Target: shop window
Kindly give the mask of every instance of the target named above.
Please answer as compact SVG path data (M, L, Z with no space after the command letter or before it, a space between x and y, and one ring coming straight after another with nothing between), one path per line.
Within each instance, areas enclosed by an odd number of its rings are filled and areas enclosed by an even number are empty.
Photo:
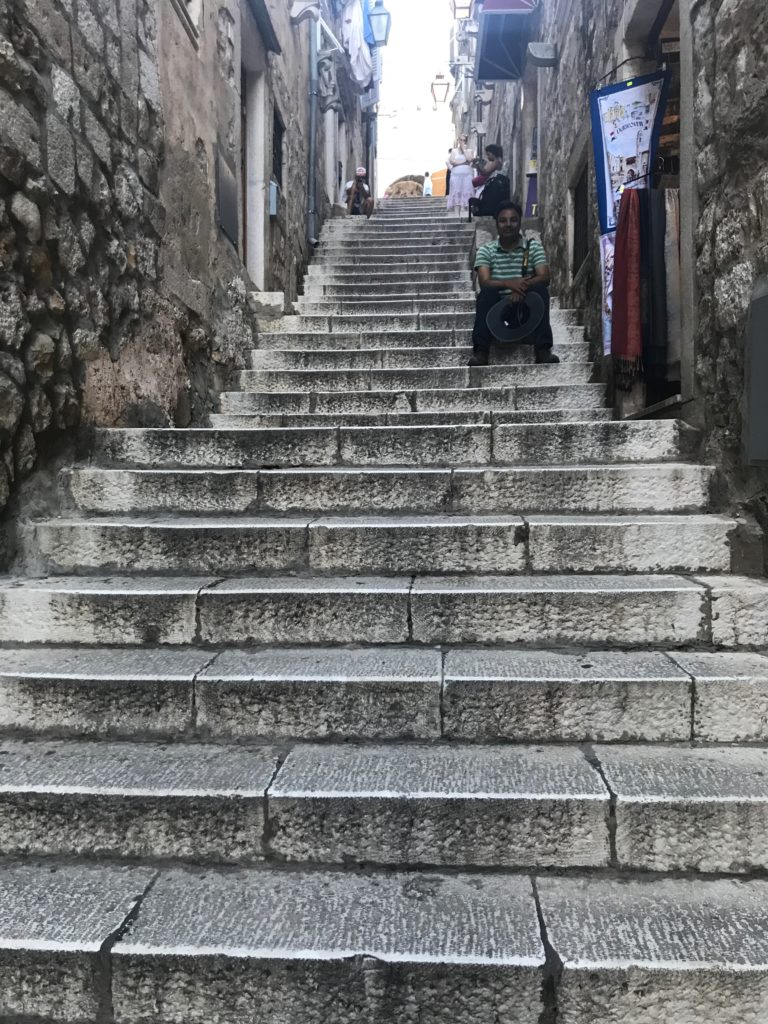
M283 184L283 156L285 129L284 123L276 107L274 108L273 119L272 150L272 180L282 188Z
M585 163L572 191L573 229L572 274L575 277L589 254L589 174L588 163Z

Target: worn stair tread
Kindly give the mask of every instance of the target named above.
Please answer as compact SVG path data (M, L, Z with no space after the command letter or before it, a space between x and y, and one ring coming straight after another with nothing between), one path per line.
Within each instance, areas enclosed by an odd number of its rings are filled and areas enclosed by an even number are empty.
M594 748L605 778L618 803L663 803L679 801L692 804L721 802L768 803L768 750L751 747L713 747L699 748L662 746L642 747L608 747L598 746Z
M541 747L491 746L366 744L359 746L333 745L299 745L290 752L269 788L269 796L282 799L309 797L319 800L353 798L359 801L386 799L430 800L507 799L535 800L548 798L583 799L607 802L608 792L599 775L580 749L559 746Z
M211 427L236 429L264 426L278 427L325 426L331 423L338 426L415 426L427 424L436 426L460 424L515 423L594 421L606 421L612 418L611 410L596 407L584 409L545 409L498 411L473 411L447 412L439 410L404 413L391 412L369 413L302 413L256 412L210 414Z
M278 752L268 748L249 750L231 745L63 740L14 741L0 739L0 794L101 795L126 798L153 797L159 799L194 798L263 798L278 765Z

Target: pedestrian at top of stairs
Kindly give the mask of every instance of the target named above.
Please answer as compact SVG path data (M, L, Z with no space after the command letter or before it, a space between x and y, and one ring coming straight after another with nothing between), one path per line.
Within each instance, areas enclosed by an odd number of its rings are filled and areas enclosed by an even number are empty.
M370 193L370 189L366 181L367 175L367 169L360 165L356 170L355 178L347 182L345 188L345 196L348 215L364 215L369 218L374 210L374 200Z
M536 363L559 363L559 358L552 352L553 342L549 312L549 291L550 273L546 254L541 242L536 239L524 239L522 235L522 208L512 200L500 204L496 214L498 238L481 246L476 255L474 267L477 271L480 287L476 302L476 315L473 333L473 354L469 361L470 366L488 366L491 346L496 342L487 324L487 317L493 307L506 295L509 305L518 306L525 303L527 296L537 292L544 302L544 317L540 324L526 341L534 345Z

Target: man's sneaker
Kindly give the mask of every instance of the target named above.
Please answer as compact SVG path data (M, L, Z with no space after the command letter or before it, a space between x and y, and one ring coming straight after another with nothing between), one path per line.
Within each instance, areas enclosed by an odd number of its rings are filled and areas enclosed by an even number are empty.
M489 358L487 354L481 354L473 354L468 361L468 366L470 367L489 366Z
M538 349L535 353L535 364L555 364L560 362L559 357L550 350L552 349Z

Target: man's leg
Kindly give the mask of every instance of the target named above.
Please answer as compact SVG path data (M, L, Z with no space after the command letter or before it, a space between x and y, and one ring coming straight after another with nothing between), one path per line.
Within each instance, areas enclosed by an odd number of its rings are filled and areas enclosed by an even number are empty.
M544 319L534 335L533 342L536 363L559 363L559 358L552 352L553 344L553 337L550 320L550 301L548 285L533 285L529 286L528 291L537 293L543 299L545 307Z
M488 288L482 288L477 296L476 301L476 314L472 337L473 345L473 355L468 365L488 365L490 348L494 340L487 326L486 318L492 307L502 299L498 289Z
M368 219L369 219L374 211L374 200L372 197L368 197L363 204L363 211Z

